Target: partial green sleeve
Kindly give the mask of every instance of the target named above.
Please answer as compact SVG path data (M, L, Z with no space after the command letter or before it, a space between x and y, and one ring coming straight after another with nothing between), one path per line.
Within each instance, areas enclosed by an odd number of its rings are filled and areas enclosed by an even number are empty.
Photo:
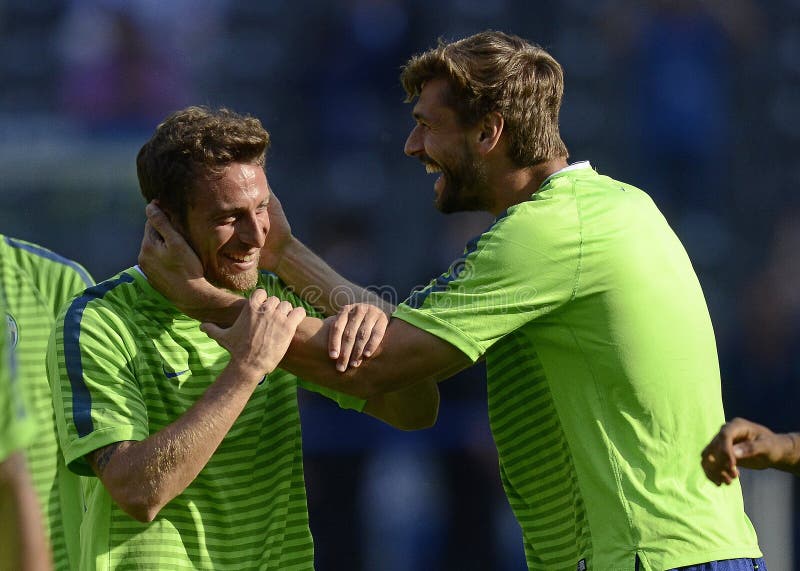
M484 233L468 243L463 255L452 264L449 270L412 295L398 307L393 316L445 340L461 350L474 361L480 358L494 343L531 320L551 316L556 309L573 297L579 281L581 247L577 214L565 213L552 207L543 200L541 204L531 201L513 207ZM551 217L546 227L536 224L537 217Z
M97 301L87 301L87 296L77 298L64 307L50 340L47 359L48 373L52 390L57 429L66 464L73 471L81 475L94 475L84 457L90 452L113 443L126 440L143 440L149 436L147 409L136 378L136 349L125 320Z
M0 462L6 458L15 451L23 448L31 443L35 434L36 426L34 419L29 413L30 409L25 398L25 393L20 385L21 379L16 377L14 359L7 333L6 316L5 309L0 305Z
M53 315L57 315L64 304L80 293L86 288L91 287L94 283L89 273L81 266L74 262L70 262L70 265L61 265L54 268L54 273L59 274L55 276L39 276L42 278L48 278L48 284L41 284L42 289L40 291L47 292L47 298L53 305Z
M259 285L265 289L269 295L273 295L283 300L288 301L295 307L303 307L309 316L324 319L323 315L306 301L302 299L285 285L279 277L272 273L262 272ZM317 393L337 402L340 408L354 410L362 412L366 404L365 400L320 386L316 384L302 379L298 379L299 385L303 388ZM335 363L331 361L331 367Z

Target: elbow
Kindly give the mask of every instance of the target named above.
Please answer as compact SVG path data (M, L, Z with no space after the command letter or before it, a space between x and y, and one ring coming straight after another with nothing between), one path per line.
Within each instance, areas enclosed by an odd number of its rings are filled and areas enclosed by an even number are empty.
M142 523L150 523L155 520L166 502L160 500L153 494L149 494L144 490L139 489L126 492L111 493L112 497L119 507L126 513L134 519Z
M399 430L408 432L422 430L433 427L436 421L436 417L435 416L429 419L419 419L405 420L393 423L393 427Z
M118 502L118 504L122 510L136 520L142 523L150 523L156 519L163 505L156 505L144 503L125 503Z
M160 507L138 506L124 510L133 518L142 523L150 523L154 521L160 511Z
M438 419L439 403L440 402L438 390L434 383L433 388L433 392L428 394L427 398L421 398L416 401L415 406L405 406L400 410L396 410L396 414L391 423L393 427L403 431L411 431L422 430L433 427Z
M434 426L438 417L438 401L435 407L431 409L420 411L416 414L407 418L402 419L396 426L399 430L408 431L424 430Z

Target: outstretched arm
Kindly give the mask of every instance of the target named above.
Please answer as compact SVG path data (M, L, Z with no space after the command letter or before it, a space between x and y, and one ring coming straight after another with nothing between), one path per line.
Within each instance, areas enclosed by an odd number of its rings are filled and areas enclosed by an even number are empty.
M301 324L289 352L291 358L283 361L281 367L315 383L367 399L366 412L399 428L425 428L435 421L439 399L436 381L446 378L470 364L466 356L445 341L401 322L390 326L393 350L377 364L372 356L356 368L359 372L355 379L351 370L344 376L333 367L330 358L338 359L339 371L348 367L351 348L355 347L354 357L357 362L363 349L370 354L376 351L376 343L372 337L357 337L363 323L380 327L376 314L384 311L345 306L338 317L330 317L324 321L308 317ZM231 323L243 301L233 294L214 287L203 278L203 271L199 261L183 238L177 233L157 206L153 204L147 206L148 219L139 259L143 271L159 290L182 310L196 319L225 325ZM304 279L310 281L318 273L329 288L336 280L335 273L322 262L307 261L313 269ZM297 253L296 263L305 256L316 257L303 246ZM267 243L274 239L285 245L286 238L274 238L271 228ZM271 252L267 258L275 262L279 257ZM335 345L336 353L329 350Z
M719 432L702 452L702 465L707 477L717 485L730 484L739 474L738 467L757 469L773 468L793 473L800 476L800 433L778 434L761 425L742 418L736 418L722 426Z
M402 390L421 383L435 383L447 378L471 365L471 360L460 350L451 344L425 331L396 318L391 319L382 342L369 359L364 359L359 367L349 367L345 372L331 367L327 353L328 342L335 319L330 317L324 321L306 318L299 326L281 367L299 376L325 386L369 400L381 395Z
M348 304L367 303L377 306L390 314L394 309L392 303L365 289L347 280L292 235L290 226L279 199L271 192L268 210L270 225L269 237L261 251L259 267L274 272L302 298L321 310L324 315L329 316L338 313Z
M259 381L276 367L286 350L298 324L305 315L304 311L274 297L267 298L265 290L255 290L231 329L222 329L214 325L204 325L204 331L215 339L231 353L230 362L197 402L180 417L162 430L141 441L117 442L94 451L86 457L95 473L121 508L138 521L151 522L164 505L183 492L205 466L246 405Z

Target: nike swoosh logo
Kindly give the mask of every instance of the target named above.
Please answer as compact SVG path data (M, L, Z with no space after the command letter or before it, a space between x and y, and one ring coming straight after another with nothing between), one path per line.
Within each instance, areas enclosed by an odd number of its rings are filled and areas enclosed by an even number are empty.
M174 378L189 372L189 369L183 370L184 371L172 372L167 370L164 365L162 365L162 369L166 378Z

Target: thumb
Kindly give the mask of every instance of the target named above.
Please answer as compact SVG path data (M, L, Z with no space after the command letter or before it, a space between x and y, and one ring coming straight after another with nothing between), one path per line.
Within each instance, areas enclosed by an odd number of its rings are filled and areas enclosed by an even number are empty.
M220 342L225 330L213 323L205 322L200 325L200 330L207 334L211 338L219 342Z
M734 457L738 459L745 458L752 455L753 449L753 445L749 442L745 442L733 445L733 451Z

